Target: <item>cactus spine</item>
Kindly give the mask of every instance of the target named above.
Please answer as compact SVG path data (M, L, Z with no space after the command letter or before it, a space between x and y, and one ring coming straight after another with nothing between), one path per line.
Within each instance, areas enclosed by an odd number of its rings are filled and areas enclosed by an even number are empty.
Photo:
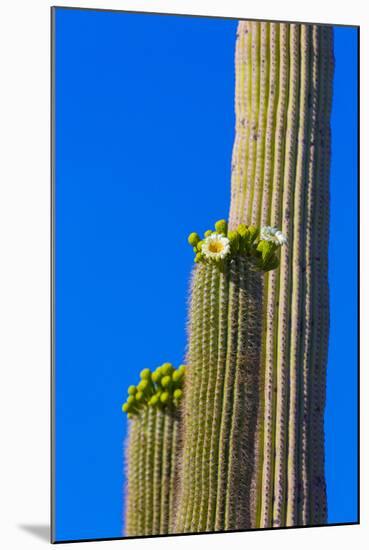
M179 453L179 418L178 405L182 395L181 387L185 368L181 366L176 370L167 362L152 373L149 369L144 369L141 374L142 381L136 386L130 386L127 402L123 406L123 411L127 413L129 418L129 432L126 451L127 476L128 482L126 501L126 536L168 534L173 524L177 469L176 460Z
M324 474L324 410L329 311L327 271L329 211L330 116L333 72L332 29L324 26L299 24L262 23L244 21L239 24L236 51L236 138L233 152L230 227L236 227L240 223L280 225L290 244L282 252L280 269L266 275L263 305L262 383L255 453L259 457L254 477L254 503L255 515L251 522L252 527L319 524L326 522L326 500Z

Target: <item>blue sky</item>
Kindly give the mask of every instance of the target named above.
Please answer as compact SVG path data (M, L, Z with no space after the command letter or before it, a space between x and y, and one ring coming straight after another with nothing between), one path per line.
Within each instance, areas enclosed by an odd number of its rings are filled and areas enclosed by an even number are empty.
M229 201L230 161L234 135L234 48L237 21L183 17L171 17L92 11L56 9L56 429L56 534L57 540L122 536L123 444L127 422L120 411L127 385L135 381L138 371L168 361L182 363L186 342L185 329L189 278L193 257L185 238L191 230L209 227L215 219L228 216ZM331 199L330 281L332 314L329 356L326 419L327 474L330 522L354 521L356 517L356 233L356 30L338 27L335 31L336 68L332 120L333 141Z

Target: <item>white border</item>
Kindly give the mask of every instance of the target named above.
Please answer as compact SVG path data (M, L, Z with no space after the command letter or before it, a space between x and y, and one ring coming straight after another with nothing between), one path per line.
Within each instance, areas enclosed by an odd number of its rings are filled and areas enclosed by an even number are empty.
M0 175L0 358L1 372L0 393L1 443L0 492L1 542L4 548L38 548L46 543L19 527L23 525L47 525L49 518L49 281L49 88L50 0L14 0L2 3L0 22L0 54L1 58L0 113L1 150ZM368 112L365 99L368 95L368 75L367 65L369 20L364 1L357 0L328 2L309 0L304 3L293 0L258 0L252 3L241 0L203 0L69 1L59 0L58 5L237 17L361 25L361 85L362 109L361 140L361 205L362 235L369 235L367 146ZM368 443L362 436L362 526L321 528L287 531L182 537L129 541L91 543L102 549L120 544L127 548L149 548L153 550L166 547L221 548L225 546L266 548L270 544L288 549L333 546L337 549L363 548L365 538L369 539L367 500L364 495L369 494L366 470ZM367 327L369 306L365 281L369 280L368 265L365 242L362 238L362 367L361 394L368 388L367 366L369 362ZM369 397L362 400L362 425L367 426ZM342 269L346 269L343 252Z

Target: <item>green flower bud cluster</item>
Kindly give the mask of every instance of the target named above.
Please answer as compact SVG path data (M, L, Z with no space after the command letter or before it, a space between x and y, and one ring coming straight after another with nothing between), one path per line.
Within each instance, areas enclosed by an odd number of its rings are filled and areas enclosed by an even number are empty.
M183 393L182 387L186 366L181 364L177 369L170 363L164 363L152 372L149 368L143 369L140 374L141 381L135 386L131 385L128 389L128 394L126 402L122 406L122 411L128 414L128 418L132 418L140 413L146 406L163 408L168 407L177 407L182 397Z
M191 233L188 238L188 242L193 249L195 255L194 259L195 263L203 263L216 262L221 270L225 263L238 256L248 257L256 270L267 272L279 266L279 258L277 254L279 246L274 242L260 239L260 229L251 225L240 224L237 229L228 231L228 225L226 220L220 220L215 223L215 231L211 230L205 231L203 240L196 232ZM223 253L220 249L219 254L209 254L209 247L206 240L216 235L226 238L218 244L223 248Z

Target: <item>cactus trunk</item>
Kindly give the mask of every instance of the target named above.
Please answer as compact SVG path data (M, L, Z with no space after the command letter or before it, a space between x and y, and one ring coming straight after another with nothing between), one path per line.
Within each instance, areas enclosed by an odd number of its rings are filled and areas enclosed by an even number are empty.
M239 24L236 52L236 138L233 152L230 227L236 227L240 223L279 226L287 237L289 245L282 251L280 269L266 275L263 308L262 382L256 445L258 464L256 469L254 503L256 514L251 523L252 527L261 527L321 524L326 522L327 511L324 472L324 411L329 312L327 269L329 216L330 117L333 73L332 28L315 25L245 22Z

